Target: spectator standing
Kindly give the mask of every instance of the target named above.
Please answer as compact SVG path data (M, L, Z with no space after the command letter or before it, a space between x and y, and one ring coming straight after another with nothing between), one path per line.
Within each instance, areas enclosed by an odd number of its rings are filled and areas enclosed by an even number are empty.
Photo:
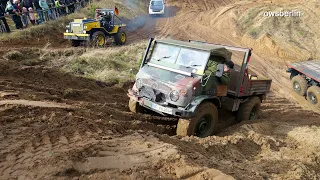
M68 7L68 14L70 14L74 12L74 9L75 7L73 3L73 0L66 0L66 3Z
M61 5L59 1L60 0L55 0L55 9L56 9L58 14L60 15L61 13L61 8L60 10Z
M3 9L1 3L0 5L0 19L3 23L5 27L7 33L10 33L11 32L6 20L5 15L5 13Z
M12 19L14 22L17 29L23 29L23 24L22 24L18 8L17 4L15 4L16 3L18 3L16 0L13 5L12 0L9 0L7 3L7 5L5 11L11 15Z
M28 25L28 11L26 7L23 7L22 10L22 14L21 18L22 20L23 26L25 29Z
M35 25L35 17L34 12L32 7L30 7L28 8L29 12L29 16L30 22L33 24L31 25Z
M47 0L39 0L39 4L43 11L45 20L48 21L49 19L49 7L46 1Z
M43 23L44 22L44 18L42 9L39 4L39 1L37 0L33 0L33 4L38 15L40 20L39 23Z

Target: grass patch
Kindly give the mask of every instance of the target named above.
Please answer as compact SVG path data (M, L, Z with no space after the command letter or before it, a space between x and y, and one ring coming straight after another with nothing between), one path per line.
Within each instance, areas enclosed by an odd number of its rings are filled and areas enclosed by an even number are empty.
M71 88L67 88L69 89L65 89L63 92L63 98L67 99L71 99L80 97L80 95L81 95L79 91Z
M262 30L261 27L256 27L258 28L254 28L250 30L248 31L250 32L248 32L251 38L256 39L258 38Z
M113 84L118 84L123 85L125 82L134 80L135 76L139 69L140 63L147 43L145 41L134 44L115 48L101 49L91 49L86 52L80 56L75 57L70 60L65 61L62 70L75 75L97 80L100 81Z
M14 50L12 50L10 51L3 56L5 59L10 60L18 60L18 61L23 59L23 55L20 51Z

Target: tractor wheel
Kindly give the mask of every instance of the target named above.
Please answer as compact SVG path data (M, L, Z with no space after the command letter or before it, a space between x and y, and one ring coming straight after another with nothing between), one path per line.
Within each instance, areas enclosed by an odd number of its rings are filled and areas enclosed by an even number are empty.
M95 46L100 47L104 47L106 39L105 34L101 31L98 31L94 32L92 36L92 40L91 45L97 47Z
M136 113L143 113L144 109L142 106L140 106L138 102L131 98L130 97L129 104L129 108L131 112Z
M307 93L307 99L311 104L315 105L315 106L320 108L320 87L316 86L312 86L308 88Z
M115 44L118 45L124 45L126 43L127 37L125 32L120 29L122 28L120 28L117 33L114 37Z
M297 75L293 77L291 81L292 81L293 90L298 94L302 96L304 96L306 94L308 86L306 79L300 75Z
M177 135L184 136L190 136L194 135L202 138L205 137L212 135L216 132L216 126L218 122L218 111L215 105L209 102L203 102L205 103L199 105L194 116L190 118L186 119L179 119L177 127L177 132L176 130Z
M81 41L77 40L71 40L71 44L73 47L77 47L80 46Z
M241 104L237 113L237 121L240 122L246 120L253 120L257 119L257 118L259 114L261 105L261 101L259 97L255 96L253 97L252 97L247 101L245 103Z

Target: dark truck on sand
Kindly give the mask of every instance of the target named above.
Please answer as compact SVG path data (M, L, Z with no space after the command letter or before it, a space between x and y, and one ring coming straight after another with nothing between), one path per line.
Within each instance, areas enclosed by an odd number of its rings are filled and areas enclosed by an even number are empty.
M288 70L287 68L287 72L291 73L290 76L290 81L291 79L293 89L298 95L305 96L308 101L315 106L320 108L320 60L310 60L312 61L307 61L287 64Z
M200 137L205 137L213 134L217 131L218 113L218 109L223 108L236 113L238 121L256 119L259 112L261 102L266 98L266 93L269 92L272 80L268 79L260 79L255 75L250 74L247 68L251 55L251 49L220 45L210 44L205 42L193 41L187 42L169 39L155 40L151 38L146 49L139 71L136 76L136 81L132 88L128 90L129 102L130 111L142 113L147 109L158 113L165 116L172 116L179 117L179 121L177 127L177 135L184 136L189 136L194 135ZM202 90L209 76L220 76L212 72L206 76L204 72L207 68L208 60L211 55L222 57L226 61L231 59L232 51L243 53L241 58L242 64L231 71L231 81L228 86L217 83L209 93ZM223 71L223 64L218 64L219 72Z

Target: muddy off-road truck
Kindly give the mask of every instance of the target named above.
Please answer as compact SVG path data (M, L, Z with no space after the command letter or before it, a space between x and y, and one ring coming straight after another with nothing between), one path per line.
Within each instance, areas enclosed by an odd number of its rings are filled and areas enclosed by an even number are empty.
M150 110L165 116L174 116L179 117L177 128L177 135L184 136L194 135L200 137L205 137L213 134L217 131L218 113L218 108L224 108L235 113L238 121L256 119L259 112L261 102L266 98L266 93L269 92L272 80L268 79L260 79L255 75L249 73L247 68L251 55L251 49L212 44L196 41L191 41L187 42L169 39L155 40L151 38L146 49L139 72L137 73L135 83L132 88L128 90L130 112L138 113L144 113L145 109ZM221 57L220 59L227 61L231 60L232 51L241 52L244 58L240 57L242 65L235 68L231 72L231 80L228 86L218 83L209 90L204 91L209 76L217 76L224 68L222 63L218 64L218 71L215 73L212 72L208 75L205 73L210 56Z
M315 106L320 108L320 60L310 60L312 61L307 61L295 63L291 63L287 64L288 70L287 68L287 72L291 73L290 76L290 81L291 79L293 89L298 95L305 96L308 101Z
M66 26L66 31L64 34L64 39L70 40L72 46L76 47L82 44L93 46L102 47L106 45L107 40L114 38L113 42L117 45L125 45L127 37L123 29L126 25L122 23L121 19L116 15L117 10L111 9L96 9L95 19L76 19L72 22L68 23L70 24Z

